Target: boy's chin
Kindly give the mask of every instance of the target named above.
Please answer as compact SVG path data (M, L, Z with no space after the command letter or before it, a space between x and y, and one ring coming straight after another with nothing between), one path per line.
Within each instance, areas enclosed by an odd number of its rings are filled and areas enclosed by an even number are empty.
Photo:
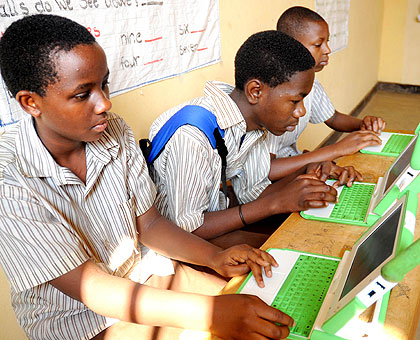
M270 131L273 135L278 136L284 135L283 134L287 131L275 131L277 132Z
M314 72L319 72L323 70L327 64L325 65L318 65L314 68Z

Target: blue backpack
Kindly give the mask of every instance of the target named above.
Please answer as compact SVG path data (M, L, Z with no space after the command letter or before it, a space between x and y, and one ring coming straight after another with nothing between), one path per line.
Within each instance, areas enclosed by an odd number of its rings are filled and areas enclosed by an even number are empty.
M141 139L139 143L144 156L147 161L149 167L153 164L154 160L158 157L163 150L166 144L179 127L186 125L194 126L201 130L207 137L213 149L217 149L219 155L222 161L222 171L221 178L224 196L227 197L226 169L227 163L226 159L228 152L224 142L224 131L218 126L216 118L212 112L200 106L194 105L187 105L174 114L161 128L151 142L147 139Z

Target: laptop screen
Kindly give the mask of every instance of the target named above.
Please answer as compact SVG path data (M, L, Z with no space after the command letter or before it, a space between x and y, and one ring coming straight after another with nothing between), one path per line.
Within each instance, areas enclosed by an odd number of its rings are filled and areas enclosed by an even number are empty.
M341 295L340 300L355 287L366 277L387 259L393 252L395 241L397 236L398 226L403 207L401 203L372 233L364 241L358 248L356 252Z
M384 196L388 191L392 187L399 176L407 167L410 163L416 142L417 136L415 136L410 143L407 149L405 149L394 163L392 164L387 177L384 188Z

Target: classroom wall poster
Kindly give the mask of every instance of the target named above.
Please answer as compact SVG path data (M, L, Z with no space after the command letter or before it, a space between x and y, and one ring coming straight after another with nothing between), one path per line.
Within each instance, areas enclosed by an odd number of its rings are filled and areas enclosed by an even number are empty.
M30 14L55 14L67 17L85 26L105 50L110 71L110 92L112 96L161 80L179 75L192 70L219 62L221 54L220 45L219 0L170 0L156 1L134 0L0 0L0 38L8 26L14 21ZM15 100L8 94L4 82L0 76L0 129L17 122L25 114Z
M343 49L347 47L348 39L348 22L350 6L350 0L316 0L316 10L327 22L329 26L330 36L330 40L329 45L333 53Z

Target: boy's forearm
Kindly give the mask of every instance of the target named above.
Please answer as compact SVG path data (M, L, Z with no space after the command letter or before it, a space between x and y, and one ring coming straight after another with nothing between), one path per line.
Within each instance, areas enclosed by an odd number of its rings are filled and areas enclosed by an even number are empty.
M206 330L210 328L212 305L213 301L211 297L201 295L184 293L158 289L139 284L130 280L110 275L104 272L91 260L50 283L64 293L82 302L90 309L98 314L124 321L141 324L159 326L167 326ZM72 282L79 282L73 285Z
M270 171L268 177L272 182L278 181L287 176L293 175L297 176L296 172L300 172L301 169L307 164L306 159L308 157L299 157L303 155L299 155L297 156L276 158L271 161Z
M362 121L358 118L335 111L335 114L329 119L325 122L325 124L335 131L344 132L350 132L359 130L361 126Z
M212 212L206 212L204 215L204 224L194 231L194 234L205 239L211 239L244 227L244 224L239 213L239 207L237 206L225 210ZM251 202L241 205L242 216L247 225L261 220L265 218L270 217L273 213L270 207L270 199L260 197L259 198Z
M271 166L269 177L272 182L281 180L287 176L290 176L290 179L292 179L304 173L305 173L306 166L310 163L327 161L329 160L331 161L343 155L337 149L333 144L328 146L298 155L289 157L272 159Z
M271 169L270 174L270 179L274 181L271 176L275 178L277 177L281 178L288 175L293 172L296 174L303 174L306 166L311 163L335 160L337 158L343 156L343 154L340 149L336 144L332 144L315 150L298 155L290 157L284 158L278 158L273 160Z
M163 255L180 261L209 267L214 269L214 264L212 261L216 253L222 250L199 237L188 232L177 226L173 223L160 215L153 206L154 211L150 212L150 210L143 215L137 218L137 223L139 230L139 239L141 243ZM156 218L150 223L145 222L144 215L151 213L156 214Z

